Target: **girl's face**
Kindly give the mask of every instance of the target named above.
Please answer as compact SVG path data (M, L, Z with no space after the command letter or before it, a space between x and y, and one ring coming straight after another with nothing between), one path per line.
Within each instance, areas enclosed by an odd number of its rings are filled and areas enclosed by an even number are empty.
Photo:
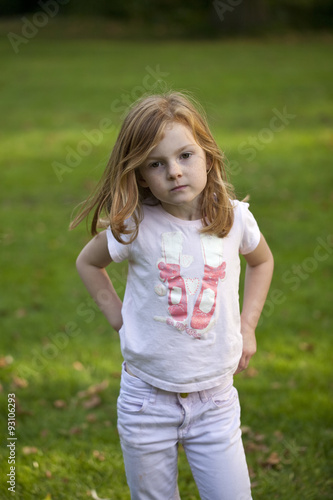
M145 162L139 169L139 184L143 187L148 187L153 195L160 201L164 209L172 215L181 219L190 220L196 220L201 218L201 195L207 183L207 164L205 151L197 144L189 128L182 124L174 122L166 126L163 138L151 152Z

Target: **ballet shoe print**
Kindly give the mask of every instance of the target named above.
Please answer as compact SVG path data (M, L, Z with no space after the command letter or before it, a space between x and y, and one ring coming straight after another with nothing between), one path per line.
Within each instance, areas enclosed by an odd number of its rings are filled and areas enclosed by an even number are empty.
M184 321L187 317L187 299L185 282L180 275L180 265L182 254L183 243L182 239L183 235L179 232L162 233L162 251L163 259L158 264L158 268L160 272L160 279L163 281L168 283L168 312L177 322Z
M187 303L186 288L184 280L180 275L180 265L176 264L171 264L163 262L158 263L158 268L160 271L160 280L168 282L168 290L169 288L168 301L169 306L168 309L170 315L178 321L184 321L187 317Z
M204 275L201 290L194 307L191 323L191 327L200 330L207 328L215 311L216 306L217 288L219 279L223 280L225 277L225 272L226 264L224 261L221 265L214 267L205 264L204 269Z
M223 243L222 239L215 236L202 234L200 238L201 240L201 248L204 261L204 275L202 281L201 289L194 306L191 323L191 327L198 330L206 330L210 324L216 308L217 294L218 284L219 280L225 279L225 275L226 263L222 261L223 249Z

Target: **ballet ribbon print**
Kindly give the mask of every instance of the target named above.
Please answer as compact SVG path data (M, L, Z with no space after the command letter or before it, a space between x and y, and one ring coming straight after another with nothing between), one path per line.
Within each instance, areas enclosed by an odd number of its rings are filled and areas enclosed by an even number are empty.
M217 292L218 280L221 279L221 280L225 279L225 272L226 264L224 261L222 264L216 267L212 267L207 265L204 266L204 275L201 290L194 307L191 323L191 327L200 330L206 329L208 326L214 313L216 305Z
M157 265L160 270L160 278L164 281L168 281L169 294L168 295L168 303L169 305L168 310L171 316L180 321L186 320L187 314L187 300L186 289L184 279L180 275L180 266L176 264L170 264L161 262Z
M161 296L168 294L168 317L155 317L154 319L165 323L181 332L185 332L193 338L200 339L202 333L208 330L213 323L213 318L216 307L219 280L224 280L226 276L226 263L222 261L223 246L222 239L217 237L203 234L200 238L202 254L204 262L204 271L202 280L196 277L184 279L181 275L181 264L187 262L189 266L194 259L190 256L184 256L182 252L183 248L183 235L179 232L162 233L162 258L157 264L160 279L165 285L155 286L155 292ZM195 301L191 318L188 317L188 312L190 296L196 294L201 282L201 288ZM161 294L160 287L165 287L165 293Z

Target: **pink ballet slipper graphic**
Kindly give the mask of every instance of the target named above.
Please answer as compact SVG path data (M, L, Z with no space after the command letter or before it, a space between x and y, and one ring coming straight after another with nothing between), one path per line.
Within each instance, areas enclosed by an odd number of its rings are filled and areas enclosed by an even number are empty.
M203 277L201 290L194 307L191 323L191 327L200 330L207 328L215 311L216 305L217 288L219 279L223 280L225 277L226 262L222 262L222 264L216 267L210 266L206 264L204 266L204 277Z
M169 306L168 309L170 315L178 321L182 321L186 319L187 315L187 302L186 289L184 279L180 275L180 265L176 264L170 264L165 262L161 262L158 264L158 268L160 271L160 280L168 282L168 290L169 288L168 301Z

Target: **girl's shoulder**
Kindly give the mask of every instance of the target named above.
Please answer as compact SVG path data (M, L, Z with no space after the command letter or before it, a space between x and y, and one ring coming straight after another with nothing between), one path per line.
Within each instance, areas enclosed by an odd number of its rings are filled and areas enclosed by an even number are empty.
M233 227L234 233L239 234L240 239L240 243L239 250L241 254L246 254L253 250L258 245L260 238L260 230L257 222L254 216L250 210L248 201L232 200L232 204L234 208L234 222Z
M243 228L251 226L257 226L257 222L251 210L250 211L250 206L249 202L245 200L241 201L237 200L233 200L231 201L234 211L234 221L233 226L239 226L239 225Z
M234 214L238 216L241 216L248 211L249 211L249 203L245 200L241 201L236 199L232 200L231 199L231 204L234 210Z

